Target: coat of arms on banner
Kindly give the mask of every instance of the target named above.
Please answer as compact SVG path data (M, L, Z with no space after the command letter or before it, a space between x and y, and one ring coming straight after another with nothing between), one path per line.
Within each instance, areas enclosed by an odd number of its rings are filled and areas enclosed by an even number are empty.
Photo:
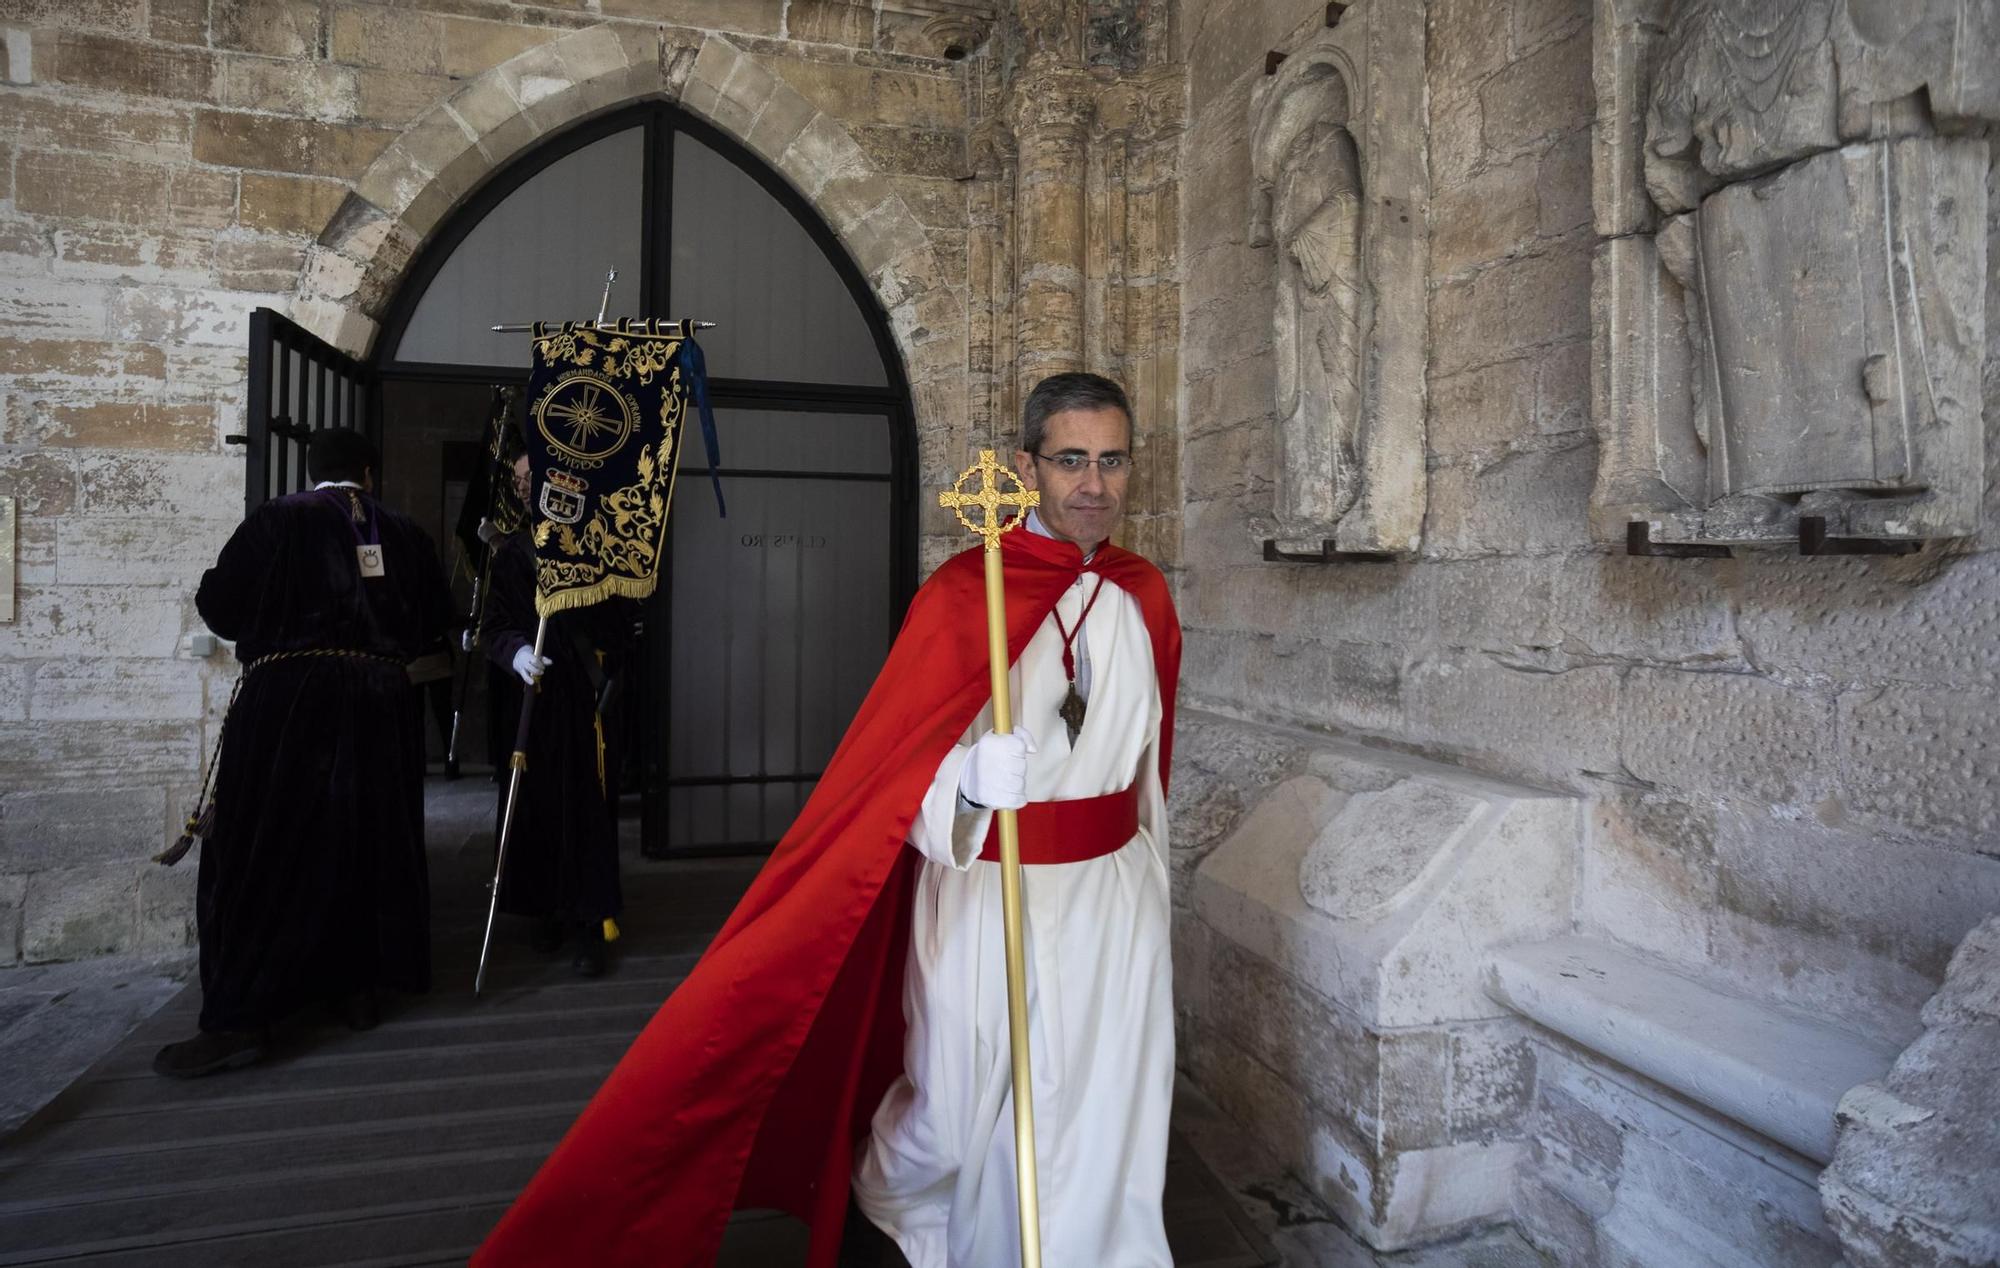
M701 418L712 475L719 464L700 348L673 323L657 334L648 322L621 322L613 329L580 324L535 327L526 437L539 517L533 532L537 561L537 605L540 615L588 605L612 596L645 597L655 588L685 421L691 404Z

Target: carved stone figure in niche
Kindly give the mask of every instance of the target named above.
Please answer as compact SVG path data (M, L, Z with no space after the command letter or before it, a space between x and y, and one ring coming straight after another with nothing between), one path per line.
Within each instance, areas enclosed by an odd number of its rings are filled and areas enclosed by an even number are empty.
M1359 283L1362 198L1360 161L1348 121L1348 93L1337 69L1325 65L1296 86L1273 115L1271 131L1257 139L1259 151L1277 154L1271 191L1271 234L1280 254L1277 299L1273 315L1280 445L1280 531L1285 538L1331 537L1331 526L1351 508L1360 489L1355 450L1361 375L1360 352L1364 300ZM1330 488L1317 477L1330 473Z
M1425 368L1428 350L1428 170L1424 96L1425 5L1407 0L1362 0L1346 9L1336 27L1318 30L1286 54L1251 94L1251 245L1271 247L1275 496L1270 515L1257 517L1266 557L1319 560L1415 552L1420 543L1425 506Z
M1820 517L1828 537L1908 540L1976 533L1984 481L1980 373L1988 342L1984 315L1988 141L1978 134L2000 119L2000 0L1683 0L1665 5L1599 0L1612 68L1627 78L1645 72L1646 26L1668 19L1651 68L1639 150L1618 143L1626 125L1610 119L1601 156L1599 226L1657 229L1607 241L1598 268L1603 455L1597 498L1601 532L1620 533L1623 520L1647 521L1654 541L1742 544L1798 540L1803 516ZM1641 187L1649 205L1619 204L1619 191ZM1614 108L1634 98L1602 75Z

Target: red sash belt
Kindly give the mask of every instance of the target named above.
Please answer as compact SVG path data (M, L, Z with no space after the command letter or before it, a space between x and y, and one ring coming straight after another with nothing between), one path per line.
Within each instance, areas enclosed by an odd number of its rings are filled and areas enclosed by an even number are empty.
M1138 830L1139 789L1135 786L1099 797L1027 804L1018 811L1020 859L1023 864L1039 865L1081 862L1113 853L1129 842ZM997 813L990 825L980 860L991 862L1000 861Z

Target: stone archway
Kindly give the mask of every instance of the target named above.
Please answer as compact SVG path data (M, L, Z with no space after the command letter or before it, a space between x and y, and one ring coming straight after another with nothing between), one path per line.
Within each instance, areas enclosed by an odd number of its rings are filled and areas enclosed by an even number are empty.
M826 219L887 315L913 391L920 430L963 431L963 395L941 390L964 374L963 342L948 337L963 326L962 300L949 284L925 228L840 122L721 36L706 33L691 43L669 29L602 25L578 31L522 53L480 74L411 124L363 173L312 249L294 296L293 317L312 332L355 356L365 355L402 274L422 244L468 194L544 136L631 102L661 97L708 121L770 163Z

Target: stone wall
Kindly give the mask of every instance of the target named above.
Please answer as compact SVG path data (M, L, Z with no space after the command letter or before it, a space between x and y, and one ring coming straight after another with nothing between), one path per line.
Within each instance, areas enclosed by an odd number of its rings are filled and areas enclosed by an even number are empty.
M1255 244L1247 200L1252 93L1272 53L1298 49L1325 24L1327 6L1302 0L1223 0L1188 10L1181 33L1190 91L1184 162L1183 523L1179 597L1188 640L1182 697L1190 707L1249 721L1331 733L1589 800L1577 870L1576 933L1623 947L1718 990L1824 1019L1897 1049L1918 1032L1917 1014L1965 933L2000 905L2000 786L1986 774L2000 740L1999 557L1984 538L1936 543L1909 557L1803 558L1789 551L1738 551L1735 559L1634 558L1593 543L1589 512L1599 453L1591 421L1593 40L1602 39L1583 0L1428 0L1429 221L1428 503L1419 555L1392 562L1265 563L1259 545L1272 535L1275 250ZM1540 1177L1569 1164L1616 1185L1623 1164L1635 1187L1699 1184L1734 1220L1767 1217L1768 1255L1743 1242L1743 1262L1810 1262L1830 1246L1806 1162L1749 1162L1733 1177L1722 1158L1771 1153L1767 1140L1669 1128L1694 1107L1546 1033L1535 1044L1537 1100L1513 1126L1534 1141ZM1528 1185L1520 1218L1537 1238L1585 1264L1599 1208ZM1256 790L1210 790L1186 808L1193 853L1176 859L1183 919L1200 850L1223 839ZM2000 330L1988 320L1984 411L1989 455L2000 432ZM1213 1043L1222 1017L1191 994L1183 1021L1191 1052ZM1255 780L1281 780L1301 758L1262 732ZM2000 277L1987 272L1988 312L2000 312ZM1986 517L2000 510L1989 458Z
M1432 0L1429 27L1432 186L1429 508L1419 561L1306 567L1258 562L1258 522L1271 501L1270 249L1247 244L1248 98L1266 57L1321 22L1324 5L1238 2L1204 7L1185 32L1191 90L1186 159L1184 614L1191 699L1222 712L1367 738L1537 785L1581 792L1599 802L1583 873L1582 922L1624 943L1703 965L1761 991L1871 1027L1904 1026L1936 984L1959 937L2000 902L2000 786L1981 775L2000 736L2000 665L1992 632L2000 606L2000 557L1975 538L1899 559L1813 558L1755 551L1733 560L1638 559L1594 548L1586 520L1597 452L1589 421L1591 20L1584 2ZM1987 428L2000 428L2000 354L1987 363Z
M750 146L820 205L890 315L916 394L927 482L965 453L966 67L942 54L979 46L991 6L949 0L604 0L586 7L471 0L11 0L0 16L0 491L20 501L19 620L0 626L0 964L189 944L194 864L168 871L146 862L179 828L236 672L233 660L189 656L194 584L242 513L243 458L221 438L243 428L248 313L260 304L285 311L350 352L365 353L409 257L477 183L548 132L649 95L676 99Z

